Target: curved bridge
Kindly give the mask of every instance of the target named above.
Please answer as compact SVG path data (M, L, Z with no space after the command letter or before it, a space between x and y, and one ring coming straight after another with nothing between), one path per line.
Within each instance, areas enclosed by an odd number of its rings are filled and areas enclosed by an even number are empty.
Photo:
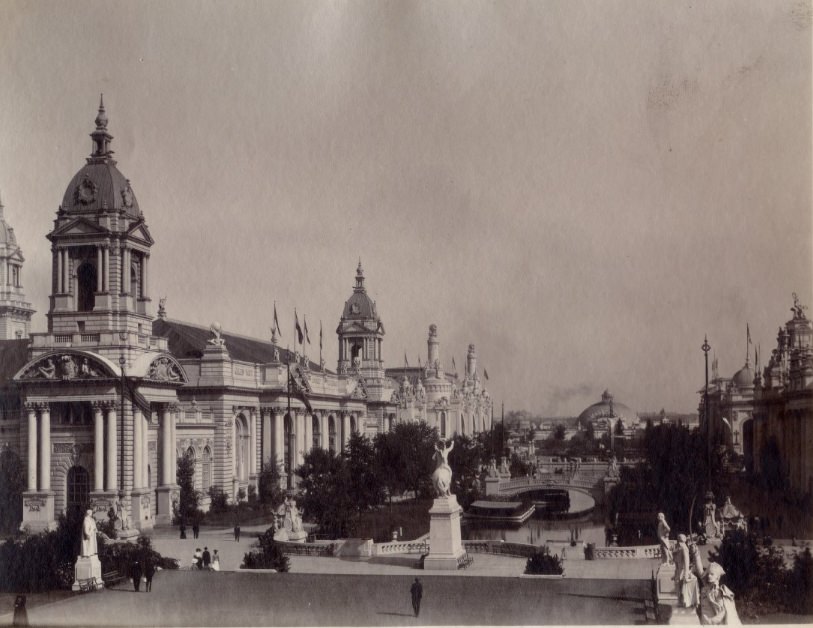
M604 503L606 491L605 486L606 473L603 469L599 471L580 471L564 474L545 474L534 477L528 477L508 479L500 479L496 492L493 487L489 487L488 494L494 495L511 496L539 489L549 489L553 488L577 491L590 496L598 505Z

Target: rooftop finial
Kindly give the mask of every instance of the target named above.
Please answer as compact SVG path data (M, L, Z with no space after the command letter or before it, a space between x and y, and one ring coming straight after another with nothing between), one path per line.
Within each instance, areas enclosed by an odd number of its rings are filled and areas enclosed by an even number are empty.
M100 102L97 116L95 122L97 130L107 130L108 119L106 114L104 105L103 100L103 93L100 96Z
M364 277L363 270L360 257L359 256L359 261L357 269L356 280L356 284L355 291L364 291Z

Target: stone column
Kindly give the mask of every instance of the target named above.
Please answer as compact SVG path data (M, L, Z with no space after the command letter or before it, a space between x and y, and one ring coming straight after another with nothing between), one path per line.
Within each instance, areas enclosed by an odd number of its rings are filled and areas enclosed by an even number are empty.
M172 478L170 465L171 457L170 459L172 431L170 410L168 406L164 406L161 411L162 458L161 473L161 484L166 485L172 484Z
M63 291L66 295L71 292L70 277L71 266L69 250L67 248L63 250L64 261L63 259Z
M311 451L313 444L313 415L306 412L303 417L304 427L304 442L303 453L305 454Z
M109 290L109 284L110 270L109 266L110 258L110 252L109 247L105 246L103 249L103 261L104 265L103 282L103 290L107 293Z
M279 467L284 461L285 444L284 441L284 412L280 409L275 409L273 417L273 429L274 433L273 438L273 449L272 462Z
M172 485L177 484L177 454L176 450L177 446L177 418L178 406L171 406L170 409L171 443L170 441L170 475Z
M101 492L104 490L104 425L103 419L102 410L100 404L94 403L93 411L94 415L94 491Z
M148 436L149 432L149 420L148 416L142 415L139 410L140 419L142 426L142 456L143 454L142 463L142 486L145 488L149 488L148 466L149 464L149 451L148 444L149 440Z
M329 450L329 412L324 412L319 416L320 424L320 446L322 449Z
M106 490L115 492L118 488L117 479L118 456L117 453L117 421L115 405L111 404L106 408L107 420L107 481Z
M50 431L50 410L48 404L42 404L40 412L40 446L41 451L40 458L40 491L50 491L51 448Z
M56 284L54 287L54 292L58 294L63 293L63 261L62 250L57 248L55 251L55 254L57 265L55 280L56 280Z
M272 453L272 420L271 409L261 409L262 432L261 436L262 440L261 463L261 467L268 464L273 464Z
M148 285L148 266L149 256L144 254L142 267L143 269L143 292L142 297L146 299L149 295Z
M142 417L140 409L133 408L133 488L142 488L143 472L142 473L143 457Z
M350 418L350 413L344 413L342 417L341 449L344 450L349 441L351 429Z
M304 443L304 413L293 411L295 413L293 422L295 434L295 444L293 460L293 467L292 471L303 463Z
M252 408L248 410L249 418L249 448L247 464L248 464L248 476L250 477L256 475L256 453L257 449L256 446L257 430L256 428L257 418L255 410Z
M27 409L28 429L28 452L27 485L28 491L33 492L37 490L37 419L35 407L31 404L26 404Z
M98 245L97 250L97 287L96 292L103 292L103 258L102 247Z

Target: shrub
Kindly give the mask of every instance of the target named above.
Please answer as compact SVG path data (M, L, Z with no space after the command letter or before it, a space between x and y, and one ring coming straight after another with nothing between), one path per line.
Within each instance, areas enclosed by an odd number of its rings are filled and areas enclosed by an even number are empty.
M137 560L143 563L148 559L163 569L178 569L178 562L174 559L164 557L152 548L151 541L148 537L140 536L135 544L127 542L120 542L100 544L99 548L99 556L103 572L115 570L122 574L128 574L133 563Z
M538 575L560 575L564 572L561 559L557 556L550 553L548 546L544 546L533 553L528 559L526 563L525 574Z
M215 513L221 513L229 511L228 497L224 490L220 487L214 485L209 488L208 493L211 501L210 504L210 512Z
M288 572L290 568L290 560L283 552L279 543L275 542L273 538L274 532L274 528L270 527L258 539L258 549L250 551L244 555L242 567L246 569L274 569L278 572Z

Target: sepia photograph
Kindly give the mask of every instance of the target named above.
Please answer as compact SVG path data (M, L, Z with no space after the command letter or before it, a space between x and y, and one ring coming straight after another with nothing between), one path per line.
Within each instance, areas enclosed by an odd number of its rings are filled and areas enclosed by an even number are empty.
M813 624L813 204L813 3L809 0L232 0L2 0L0 21L0 626L539 626Z

